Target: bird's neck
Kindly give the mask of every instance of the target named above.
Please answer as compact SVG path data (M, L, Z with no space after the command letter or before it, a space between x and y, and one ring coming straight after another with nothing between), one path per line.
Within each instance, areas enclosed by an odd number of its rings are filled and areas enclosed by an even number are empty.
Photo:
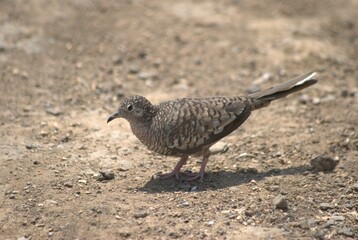
M154 119L156 113L156 109L154 108L153 107L153 111L148 111L144 117L139 121L132 122L130 123L132 131L137 138L145 145L148 147L151 145L151 138L153 137L153 133L152 129L153 117Z

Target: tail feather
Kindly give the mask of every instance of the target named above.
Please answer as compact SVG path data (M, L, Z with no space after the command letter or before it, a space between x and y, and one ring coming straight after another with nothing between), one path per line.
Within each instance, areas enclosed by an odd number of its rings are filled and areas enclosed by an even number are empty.
M312 85L317 82L316 76L316 72L312 72L299 76L281 84L277 85L265 90L255 93L251 94L248 96L252 103L252 108L255 109L261 108L267 106L272 101L277 99L282 98L292 93L299 91Z

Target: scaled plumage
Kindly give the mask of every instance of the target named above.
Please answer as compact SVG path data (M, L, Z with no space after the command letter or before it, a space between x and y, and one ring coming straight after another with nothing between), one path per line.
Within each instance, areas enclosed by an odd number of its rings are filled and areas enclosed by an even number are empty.
M238 128L250 115L252 111L267 106L272 101L287 96L287 95L310 86L317 82L314 71L312 72L295 78L286 82L257 93L242 97L223 97L201 98L184 98L163 102L158 105L153 105L145 98L141 96L132 96L123 100L120 105L118 111L114 113L108 118L107 123L116 118L122 117L129 121L132 131L139 140L151 150L160 154L180 157L181 159L175 168L171 173L163 175L163 178L174 176L179 180L179 176L180 170L187 160L189 155L203 155L203 162L199 173L192 176L188 180L202 179L204 175L206 165L210 155L209 148L218 141Z

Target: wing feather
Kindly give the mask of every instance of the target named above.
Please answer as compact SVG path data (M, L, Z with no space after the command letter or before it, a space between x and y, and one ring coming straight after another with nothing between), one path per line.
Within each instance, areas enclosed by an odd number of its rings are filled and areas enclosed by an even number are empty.
M239 98L233 98L215 97L217 98L199 99L182 99L179 101L169 103L176 105L171 107L179 111L171 111L166 119L170 120L166 123L165 128L166 135L164 141L167 146L168 147L179 152L190 154L197 152L206 147L209 147L223 137L229 134L241 125L247 118L251 112L249 104L245 99Z

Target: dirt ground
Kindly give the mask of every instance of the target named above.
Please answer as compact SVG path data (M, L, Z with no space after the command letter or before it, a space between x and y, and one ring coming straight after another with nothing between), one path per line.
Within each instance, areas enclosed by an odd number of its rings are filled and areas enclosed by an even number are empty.
M358 1L310 0L293 1L209 0L160 1L130 0L117 1L75 0L54 1L40 0L1 0L0 5L0 125L0 239L254 239L354 239L358 237L358 24ZM271 86L312 70L318 71L320 81L310 88L273 103L269 107L256 112L239 129L223 140L209 162L204 181L189 183L157 179L157 173L171 171L179 159L160 156L149 151L134 137L126 120L117 120L106 125L107 116L116 109L121 98L133 94L143 95L154 103L179 97L224 96L241 95ZM310 160L317 156L326 156L340 161L338 166L331 172L317 172L310 167ZM202 159L192 158L184 169L198 171ZM100 171L113 171L115 179L99 181ZM280 209L273 203L278 197L282 200Z

